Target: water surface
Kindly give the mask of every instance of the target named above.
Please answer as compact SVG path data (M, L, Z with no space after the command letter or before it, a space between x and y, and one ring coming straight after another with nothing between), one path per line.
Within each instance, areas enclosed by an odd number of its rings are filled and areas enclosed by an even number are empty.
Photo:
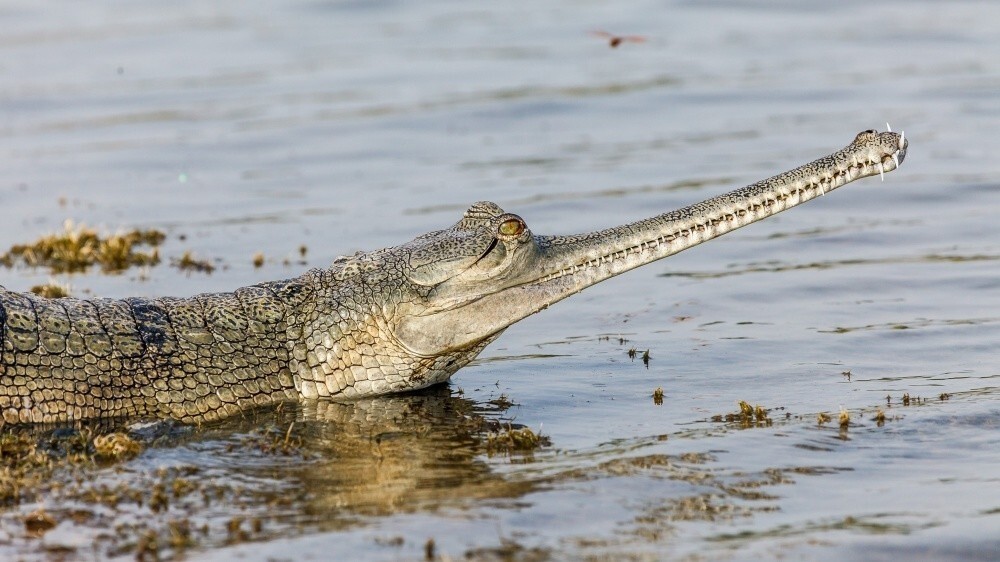
M48 490L0 514L0 552L21 559L133 558L143 533L157 535L163 556L226 559L423 559L429 538L437 556L528 559L993 559L1000 548L1000 365L1000 244L997 237L1000 105L1000 8L985 2L783 2L469 3L321 2L34 3L14 0L0 7L0 247L31 241L71 220L108 230L155 227L166 231L165 258L189 251L220 266L209 276L162 266L115 275L56 276L79 296L187 295L293 276L355 251L393 245L454 223L471 202L487 198L524 217L536 233L570 233L608 227L682 206L768 176L844 146L863 128L903 128L912 144L904 166L881 181L870 179L706 245L604 283L512 327L444 389L343 405L308 405L161 437L133 461L84 473L79 489ZM528 455L489 454L484 431L499 421L520 423L548 435L551 445ZM770 409L771 424L756 428L725 419L741 400ZM51 278L47 270L3 269L1 284L20 291ZM21 518L41 505L60 523L41 538L27 537ZM102 487L140 490L143 501L100 502L85 492ZM189 480L166 509L152 510L148 490ZM186 518L194 531L190 545L170 546L171 529ZM594 30L645 37L612 49ZM633 348L651 354L648 366L626 354ZM852 417L846 430L836 422L841 407ZM662 406L650 398L657 386L666 392ZM278 451L287 431L296 447Z

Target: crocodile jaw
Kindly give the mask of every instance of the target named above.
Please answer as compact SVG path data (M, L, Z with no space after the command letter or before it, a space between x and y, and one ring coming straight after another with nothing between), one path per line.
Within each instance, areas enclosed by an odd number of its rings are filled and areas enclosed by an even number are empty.
M435 287L424 302L407 308L395 329L395 339L413 355L424 357L461 350L499 333L512 324L592 285L635 268L668 256L823 195L855 180L894 171L905 158L909 143L901 133L863 131L846 147L830 155L776 176L684 208L630 224L601 231L571 236L532 236L520 250L526 258L520 261L517 272L506 271L498 284L486 279L469 286L459 276Z

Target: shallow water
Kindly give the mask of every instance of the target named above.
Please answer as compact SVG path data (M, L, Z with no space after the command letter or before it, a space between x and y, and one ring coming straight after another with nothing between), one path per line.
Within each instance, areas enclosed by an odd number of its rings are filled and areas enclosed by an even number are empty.
M733 2L529 3L200 2L111 4L7 2L0 6L0 247L28 242L72 220L106 229L155 226L168 232L164 257L191 251L220 265L212 275L186 274L166 265L116 275L57 276L79 296L186 295L292 276L357 250L384 247L451 224L472 201L489 199L524 217L536 233L568 233L608 227L681 206L768 176L840 148L864 128L905 128L911 151L899 172L854 184L815 202L591 289L511 328L444 389L347 405L311 405L157 439L135 460L84 474L84 486L147 488L189 478L203 486L156 513L147 504L90 504L68 491L46 493L0 514L0 554L27 559L133 557L132 536L150 529L167 538L170 522L185 517L207 530L182 549L162 545L164 555L222 559L421 559L432 537L437 555L457 557L694 559L994 559L1000 550L1000 364L1000 251L994 214L999 207L1000 7L988 2L890 2ZM540 428L552 444L528 456L488 455L478 417ZM741 400L771 409L772 426L748 428L725 420ZM61 522L41 539L26 537L20 518L41 505ZM4 287L22 290L52 277L46 270L0 271ZM262 450L293 423L294 455ZM589 32L599 29L647 38L614 48ZM649 349L649 368L626 354ZM489 402L503 395L516 404L506 411ZM836 421L841 406L852 416L846 431ZM666 391L662 406L650 398L657 386Z

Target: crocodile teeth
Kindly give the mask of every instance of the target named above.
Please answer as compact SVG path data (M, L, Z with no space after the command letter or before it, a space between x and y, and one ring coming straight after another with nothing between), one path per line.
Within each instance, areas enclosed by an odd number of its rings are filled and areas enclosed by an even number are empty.
M901 131L898 146L900 149L903 148L904 144L905 131ZM898 150L891 155L897 169L900 165L898 157ZM887 131L892 132L890 124L886 122Z

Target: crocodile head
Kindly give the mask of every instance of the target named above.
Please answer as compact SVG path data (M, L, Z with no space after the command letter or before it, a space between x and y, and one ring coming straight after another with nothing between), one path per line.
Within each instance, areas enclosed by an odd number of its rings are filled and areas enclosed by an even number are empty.
M826 193L853 180L894 170L905 157L907 144L900 133L864 131L846 148L806 165L712 199L631 224L570 236L546 236L532 233L524 219L490 202L475 203L451 228L430 232L402 245L338 260L330 270L317 272L323 280L330 276L333 282L316 284L329 289L327 314L311 312L301 337L293 341L291 369L297 376L297 387L305 398L342 395L352 397L416 389L447 380L510 325L600 281L683 250Z
M429 357L460 351L499 333L506 327L550 303L538 294L534 300L540 307L525 311L531 307L524 294L510 289L529 287L543 261L539 237L533 236L522 217L506 212L493 202L477 202L467 210L460 221L450 228L426 234L399 248L408 257L404 274L418 296L413 300L401 303L396 315L400 320L395 329L396 338L408 352L420 357Z
M411 300L400 302L393 329L395 339L413 356L434 357L482 346L512 324L594 284L634 268L662 258L824 194L853 180L894 170L904 158L908 144L901 133L862 131L846 148L799 168L700 203L627 225L571 236L546 236L533 234L523 219L489 202L476 202L452 228L426 234L397 249L409 254L404 276L418 289Z

